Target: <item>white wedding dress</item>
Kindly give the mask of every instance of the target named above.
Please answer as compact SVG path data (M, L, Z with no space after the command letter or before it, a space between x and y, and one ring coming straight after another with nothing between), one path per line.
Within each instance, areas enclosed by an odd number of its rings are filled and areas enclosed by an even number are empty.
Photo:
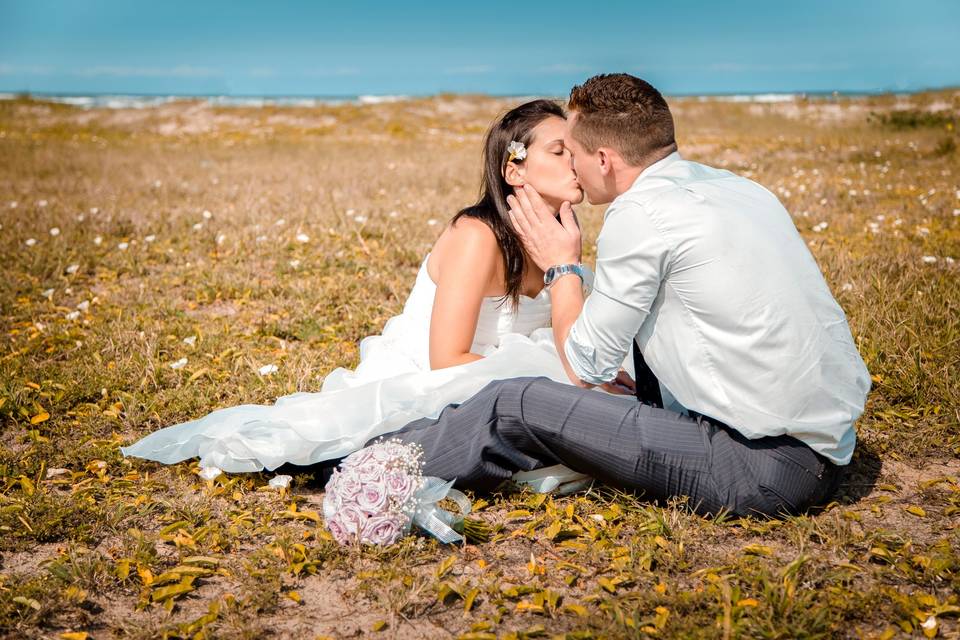
M360 363L355 371L339 368L327 375L320 392L300 392L278 398L274 405L242 405L219 409L202 418L161 429L122 449L122 454L171 464L199 456L201 467L233 472L272 470L285 463L308 465L349 455L377 436L394 431L419 418L436 416L449 404L462 403L493 380L529 376L545 376L563 383L569 382L558 357L553 340L549 294L545 289L535 297L521 296L515 313L512 304L499 298L483 298L471 352L485 357L467 364L431 371L429 364L429 328L436 286L427 273L427 255L421 266L414 285L401 314L388 320L381 335L364 338L360 344ZM561 483L580 481L588 477L558 465L534 471L518 473L514 479L531 485L536 490L547 491Z

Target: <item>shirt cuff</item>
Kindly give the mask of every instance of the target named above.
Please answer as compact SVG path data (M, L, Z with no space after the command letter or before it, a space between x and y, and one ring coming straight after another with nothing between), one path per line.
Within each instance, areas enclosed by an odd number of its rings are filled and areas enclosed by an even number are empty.
M617 366L607 368L600 371L595 371L597 358L596 349L590 344L577 338L576 323L571 329L564 344L564 353L571 368L577 377L583 382L595 385L600 385L615 379L621 367Z

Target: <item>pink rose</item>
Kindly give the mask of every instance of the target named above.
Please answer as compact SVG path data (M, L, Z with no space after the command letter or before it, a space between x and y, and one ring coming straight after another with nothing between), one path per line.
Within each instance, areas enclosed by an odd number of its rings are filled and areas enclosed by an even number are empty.
M403 504L414 492L416 488L413 478L405 472L400 470L390 470L385 476L385 481L388 492L396 499L397 503Z
M350 537L337 517L336 516L325 521L328 529L336 541L341 545L348 544L352 541Z
M391 544L397 541L402 534L401 520L392 514L382 514L369 518L361 536L361 541L364 542L377 545L384 545Z
M337 480L336 489L338 494L344 499L355 499L359 493L362 486L361 482L355 470L351 468L340 474Z
M374 482L368 482L364 483L356 500L359 507L373 514L377 514L383 511L387 505L387 491L383 481L379 480Z
M345 469L361 466L367 462L371 458L372 454L371 446L366 448L361 449L349 455L341 462L340 466Z
M351 539L357 534L362 532L368 519L367 514L355 504L344 504L341 508L336 516Z

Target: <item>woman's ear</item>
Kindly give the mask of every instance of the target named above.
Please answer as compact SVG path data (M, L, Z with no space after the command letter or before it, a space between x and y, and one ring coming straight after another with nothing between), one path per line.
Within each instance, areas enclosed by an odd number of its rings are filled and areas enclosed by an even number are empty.
M504 178L508 185L515 187L521 186L525 184L525 168L511 161L507 163L504 172Z

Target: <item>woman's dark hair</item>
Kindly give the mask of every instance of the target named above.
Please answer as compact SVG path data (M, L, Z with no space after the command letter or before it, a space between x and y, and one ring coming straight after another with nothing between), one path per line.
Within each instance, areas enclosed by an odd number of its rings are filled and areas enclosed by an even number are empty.
M506 199L514 190L504 179L504 173L510 155L507 148L511 141L521 142L528 147L532 141L534 128L548 117L567 117L561 105L552 101L540 99L525 103L508 111L491 126L485 137L483 151L483 178L478 202L458 212L452 219L453 225L462 217L467 216L479 219L488 225L494 233L503 256L506 292L503 301L509 298L513 304L517 308L527 258L522 244L510 220ZM524 161L514 158L516 164Z

